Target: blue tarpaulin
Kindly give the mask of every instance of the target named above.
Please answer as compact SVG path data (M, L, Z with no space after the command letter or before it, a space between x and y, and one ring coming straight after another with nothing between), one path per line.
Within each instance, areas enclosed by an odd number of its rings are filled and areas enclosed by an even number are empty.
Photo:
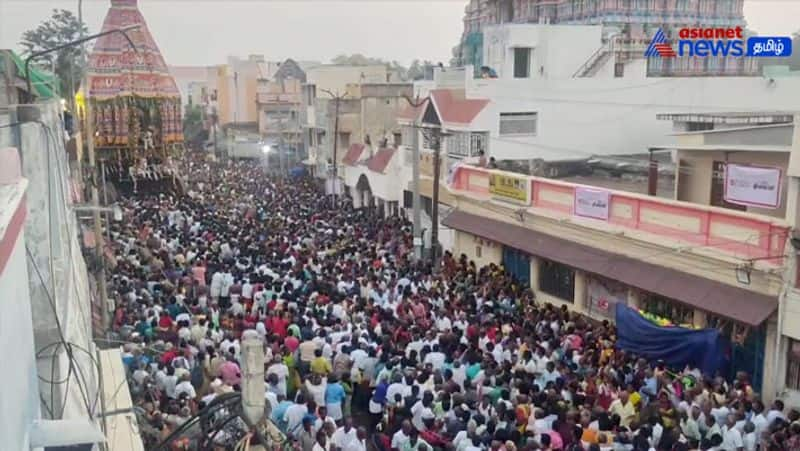
M618 335L617 347L621 349L652 360L662 360L670 367L682 369L687 363L691 363L705 374L713 376L723 363L723 351L719 331L715 329L694 330L680 327L661 327L654 324L642 316L635 310L622 304L616 304L616 323Z

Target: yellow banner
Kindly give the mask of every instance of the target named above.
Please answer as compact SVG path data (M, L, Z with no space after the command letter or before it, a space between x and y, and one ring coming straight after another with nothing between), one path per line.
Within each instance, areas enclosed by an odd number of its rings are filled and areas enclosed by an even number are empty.
M512 200L518 202L528 203L528 193L529 181L522 177L516 177L503 174L490 174L489 183L489 190L492 195L508 200Z

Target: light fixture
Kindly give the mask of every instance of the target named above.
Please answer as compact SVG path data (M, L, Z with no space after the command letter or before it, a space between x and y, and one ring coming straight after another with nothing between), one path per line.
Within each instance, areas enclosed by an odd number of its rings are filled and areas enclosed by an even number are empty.
M263 145L261 149L263 154L265 154L265 155L271 152L271 147L268 145Z
M744 264L736 266L736 277L738 282L742 284L749 285L751 281L751 276L750 278L752 268L751 264Z

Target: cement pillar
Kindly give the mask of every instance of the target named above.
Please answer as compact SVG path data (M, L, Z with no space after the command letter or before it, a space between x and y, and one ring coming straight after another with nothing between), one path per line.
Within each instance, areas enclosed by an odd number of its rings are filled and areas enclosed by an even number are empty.
M530 286L534 293L537 293L540 289L540 270L541 262L540 258L534 256L530 256Z
M241 361L242 365L241 370L242 376L241 383L243 412L251 424L256 424L262 421L264 415L266 403L264 393L265 389L264 384L264 376L265 372L264 367L264 354L263 343L257 334L249 333L255 331L246 331L241 342Z
M706 314L703 310L695 309L693 313L693 319L692 323L694 327L698 328L702 328L706 327L707 321Z
M767 402L771 402L785 391L785 381L787 360L786 341L784 337L781 337L780 344L781 349L776 352L777 336L777 317L773 317L766 321L766 337L765 339L762 386L762 398Z
M629 286L628 293L628 306L637 310L641 308L641 299L642 301L641 292L637 289Z
M575 270L574 287L574 295L573 304L576 310L585 311L586 309L587 290L586 283L586 277L584 272L579 270Z
M391 206L389 201L382 201L383 207L383 213L385 218L387 218L391 216Z
M357 189L354 188L352 193L353 203L354 208L360 208L363 204L362 196L362 192Z

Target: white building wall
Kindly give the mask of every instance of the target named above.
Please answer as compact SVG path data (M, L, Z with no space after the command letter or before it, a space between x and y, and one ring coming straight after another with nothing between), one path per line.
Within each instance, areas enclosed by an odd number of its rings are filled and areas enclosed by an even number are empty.
M54 138L64 134L59 115L60 105L55 101L38 105L42 113L42 122L48 126L45 133L39 123L21 125L21 150L24 176L29 182L27 193L28 217L25 227L25 233L32 257L28 263L31 304L36 350L60 342L61 336L56 326L53 304L61 323L65 340L91 352L92 348L92 305L87 272L78 241L79 233L76 216L72 210L71 188L68 172L67 156L62 140ZM55 392L56 400L50 407L57 412L61 411L62 402L66 402L63 417L69 419L88 418L87 409L73 374L68 393L64 393L67 384L57 385ZM68 360L62 346L54 362L51 352L42 352L37 361L39 373L50 376L52 366L56 367L56 380L64 379L68 373ZM76 350L75 355L77 364L85 374L89 400L93 404L98 391L97 374L90 355ZM40 390L48 395L46 400L49 404L50 383L40 382Z
M627 75L623 78L518 79L467 79L467 96L471 98L487 98L491 101L472 124L472 130L489 130L491 135L489 154L500 160L541 158L547 160L586 158L593 155L606 155L644 153L651 145L675 145L675 138L667 135L672 132L672 122L655 120L658 113L687 113L780 110L797 111L800 107L800 79L785 78L772 81L757 77L644 78ZM538 114L537 134L533 136L499 136L499 115L503 112L534 112ZM626 69L626 74L634 72Z
M0 276L0 325L0 348L7 353L6 358L11 359L13 354L13 364L6 365L3 374L2 402L0 402L0 436L2 440L0 448L11 450L29 450L29 439L28 428L34 420L40 418L40 406L33 330L26 258L24 233L20 232L14 243L10 256Z
M487 27L484 32L483 64L495 70L499 78L514 78L514 48L532 48L530 74L532 79L556 79L569 77L602 46L602 26L506 24L498 26Z

